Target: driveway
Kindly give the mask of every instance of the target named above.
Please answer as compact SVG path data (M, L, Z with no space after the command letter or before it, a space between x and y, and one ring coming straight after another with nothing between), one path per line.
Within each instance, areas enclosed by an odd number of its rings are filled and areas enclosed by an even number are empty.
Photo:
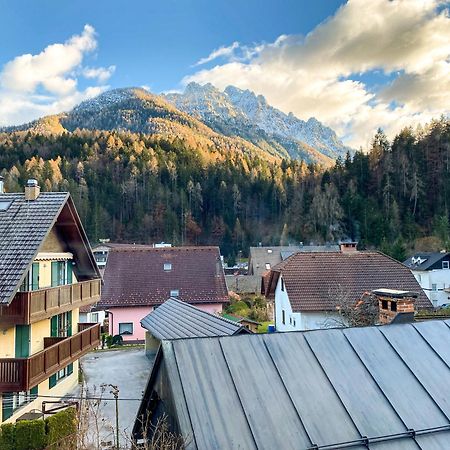
M121 350L94 352L83 357L81 361L85 384L89 396L99 396L101 392L101 385L116 385L119 390L119 423L121 446L125 446L125 435L130 436L136 416L151 369L153 361L149 360L145 355L144 349L131 349L127 350ZM104 448L108 448L108 443L114 444L115 418L115 400L106 400L101 402L100 410L101 420L100 438L105 443ZM110 392L111 388L107 386L102 394L103 398L114 398Z

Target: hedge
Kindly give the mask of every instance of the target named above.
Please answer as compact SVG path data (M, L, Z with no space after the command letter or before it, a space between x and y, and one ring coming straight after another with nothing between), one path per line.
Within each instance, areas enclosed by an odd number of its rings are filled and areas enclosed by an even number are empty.
M20 421L13 424L4 424L0 426L0 450L33 450L56 449L63 440L67 437L76 434L77 430L77 421L75 408L68 408L51 416L45 420L40 420ZM72 440L75 444L76 439Z

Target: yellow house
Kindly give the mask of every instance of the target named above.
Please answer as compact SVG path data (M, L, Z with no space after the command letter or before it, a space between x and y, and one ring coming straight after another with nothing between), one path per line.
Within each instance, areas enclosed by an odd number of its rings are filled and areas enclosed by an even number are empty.
M79 324L79 308L97 302L100 296L101 278L87 238L69 193L41 192L36 180L29 180L24 193L4 193L0 178L0 423L12 422L20 418L34 418L42 416L43 403L59 399L75 388L78 378L78 359L99 345L100 337L99 324Z

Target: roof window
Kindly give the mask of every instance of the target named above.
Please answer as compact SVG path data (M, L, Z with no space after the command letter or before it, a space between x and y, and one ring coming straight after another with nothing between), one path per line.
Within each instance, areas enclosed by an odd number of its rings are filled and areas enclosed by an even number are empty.
M6 211L11 206L12 202L13 201L10 201L0 200L0 211Z
M179 291L178 289L174 289L170 291L170 297L174 297L175 298L179 297Z
M164 271L171 271L172 269L172 265L169 261L168 263L164 263Z

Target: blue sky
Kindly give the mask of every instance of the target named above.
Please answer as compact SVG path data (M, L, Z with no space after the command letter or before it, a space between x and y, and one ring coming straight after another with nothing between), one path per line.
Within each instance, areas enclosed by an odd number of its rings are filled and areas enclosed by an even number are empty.
M94 55L88 55L92 65L117 66L109 85L116 87L148 85L155 92L176 88L183 77L194 72L193 64L216 48L237 41L248 44L273 41L281 34L305 34L326 18L333 14L342 1L329 0L316 2L308 0L239 0L154 0L124 1L80 0L74 1L38 0L20 0L8 1L0 0L1 12L0 43L1 41L0 66L19 55L26 53L36 54L52 43L63 42L73 35L79 34L85 24L93 25L98 35L98 48Z
M155 93L182 88L187 82L212 83L221 90L230 84L264 95L270 104L305 120L313 116L332 128L350 146L367 148L377 128L382 127L390 137L406 126L415 126L450 112L450 21L448 0L324 0L320 1L302 0L211 0L111 1L0 0L0 126L23 123L42 116L68 110L81 101L114 87L145 86Z

